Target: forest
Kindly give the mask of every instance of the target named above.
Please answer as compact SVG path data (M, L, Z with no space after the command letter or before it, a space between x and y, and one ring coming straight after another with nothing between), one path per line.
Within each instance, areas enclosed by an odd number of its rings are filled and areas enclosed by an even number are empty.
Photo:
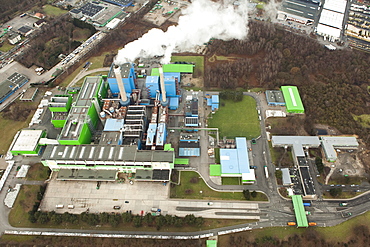
M227 41L215 40L208 48L207 59L215 55L220 56L232 57L232 60L219 61L215 63L207 62L205 73L205 88L239 89L237 88L248 89L254 87L260 87L268 89L277 89L283 85L294 85L298 86L306 110L305 127L306 131L313 134L312 127L314 123L325 123L336 127L344 134L356 134L367 140L370 134L370 129L362 126L354 120L353 115L370 114L370 101L367 87L370 83L370 58L369 54L347 48L330 51L326 49L313 37L303 36L291 33L271 24L262 22L249 22L249 39L241 41L237 40Z
M68 16L62 16L61 18L53 20L49 25L43 27L38 35L31 40L30 44L31 48L26 50L21 56L18 56L16 60L27 67L31 67L33 65L41 66L47 69L51 68L61 60L57 57L61 54L68 54L80 45L81 36L82 30L88 30L84 35L86 39L96 32L96 29L91 25L75 19L72 19Z

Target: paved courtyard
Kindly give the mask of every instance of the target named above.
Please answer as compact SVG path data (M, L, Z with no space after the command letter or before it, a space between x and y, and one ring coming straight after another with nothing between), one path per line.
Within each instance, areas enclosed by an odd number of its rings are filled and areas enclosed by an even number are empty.
M207 218L241 219L260 219L260 211L257 203L252 203L244 201L218 201L194 200L168 199L169 185L164 186L162 183L148 182L136 182L132 185L127 182L123 183L111 182L101 182L99 189L97 189L97 182L79 181L58 181L53 178L49 183L40 207L41 211L55 211L58 213L68 212L77 214L88 211L92 213L109 212L116 212L122 213L131 210L133 214L137 214L150 212L152 208L160 208L163 214L168 214L180 216L184 216L190 214ZM121 209L114 209L114 206L119 206ZM63 205L63 208L59 207L56 205Z

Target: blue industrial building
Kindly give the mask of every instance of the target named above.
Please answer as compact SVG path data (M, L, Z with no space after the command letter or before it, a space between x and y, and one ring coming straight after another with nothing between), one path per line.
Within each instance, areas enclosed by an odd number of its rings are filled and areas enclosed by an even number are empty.
M0 83L0 103L2 103L3 102L13 94L20 88L28 82L29 80L27 77L21 74L17 73L14 73L6 79Z
M172 110L177 110L179 106L179 97L171 97L170 100L169 109Z
M155 134L156 136L157 124L155 123L150 123L147 131L146 146L153 146L154 142Z
M212 95L211 98L207 98L207 106L211 106L212 110L212 112L217 111L215 110L219 109L219 95Z
M136 78L134 69L133 65L129 63L126 63L120 66L120 67L122 79L126 93L127 93L131 94L133 89L136 89L135 82ZM116 76L113 69L115 67L112 65L108 75L108 79L109 87L113 95L113 96L117 97L119 93L119 88L117 82Z
M146 89L148 93L150 98L155 98L156 96L157 91L159 91L159 76L147 76L146 79Z
M267 90L266 93L266 98L268 105L275 106L285 106L286 103L285 102L282 92L278 90Z
M156 142L156 146L164 146L166 139L167 134L166 125L165 123L159 123L157 129Z
M99 144L104 145L122 145L123 140L122 135L122 131L124 127L124 119L119 119L107 118L104 127L100 140Z
M103 131L120 131L124 126L124 119L118 119L108 118L105 123Z
M236 149L220 149L221 177L241 177L243 183L250 183L255 181L255 177L254 170L250 168L246 138L242 137L235 138L236 145Z
M180 73L174 73L166 72L168 73L164 73L164 78L166 94L167 97L173 97L178 96L177 93L178 84L180 83Z

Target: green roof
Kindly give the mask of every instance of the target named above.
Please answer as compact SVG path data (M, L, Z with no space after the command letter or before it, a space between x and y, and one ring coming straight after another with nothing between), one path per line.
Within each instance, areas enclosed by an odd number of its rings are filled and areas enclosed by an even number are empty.
M296 218L297 223L297 227L308 227L308 221L306 216L305 211L303 204L303 200L301 195L292 195L292 200Z
M163 67L163 72L167 72L172 73L170 72L181 73L193 73L194 65L190 64L164 64ZM157 68L152 68L151 72L151 76L159 76L159 69Z
M189 163L189 159L183 158L176 158L174 164L179 165L188 165Z
M221 176L221 165L219 164L211 164L210 167L210 176Z
M206 240L206 247L217 247L217 240Z
M297 87L293 86L282 86L281 89L283 93L284 98L286 103L286 108L288 113L304 113L304 107L299 94Z
M164 151L174 151L174 148L172 148L171 144L165 144L164 147Z

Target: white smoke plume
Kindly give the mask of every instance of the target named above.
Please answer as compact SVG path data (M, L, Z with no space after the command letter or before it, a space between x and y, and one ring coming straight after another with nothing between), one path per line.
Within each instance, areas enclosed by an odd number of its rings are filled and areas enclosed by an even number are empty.
M147 58L158 56L164 56L161 62L164 64L170 62L172 52L192 52L197 45L201 45L213 38L225 40L238 39L245 39L248 32L248 20L247 1L241 1L238 6L233 5L233 0L226 0L219 2L215 2L208 0L195 0L187 9L183 10L178 22L178 26L170 26L166 32L156 28L152 29L140 38L128 44L122 49L118 53L115 59L115 64L121 64L127 62L132 62L138 57Z

